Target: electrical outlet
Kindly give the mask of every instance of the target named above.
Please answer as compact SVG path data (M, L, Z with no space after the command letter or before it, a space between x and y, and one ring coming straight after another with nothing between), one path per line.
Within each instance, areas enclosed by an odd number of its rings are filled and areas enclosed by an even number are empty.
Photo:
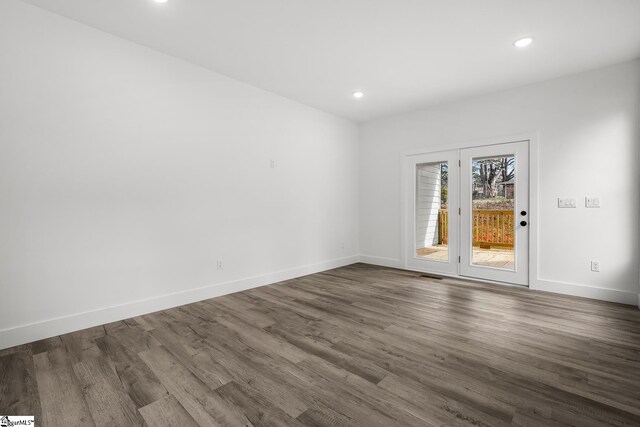
M600 270L600 266L599 261L591 261L591 271L595 272L599 272Z
M273 160L270 160L270 166L273 170L276 167L275 160L271 159Z
M217 260L217 268L218 270L222 270L223 268L223 264L222 260Z

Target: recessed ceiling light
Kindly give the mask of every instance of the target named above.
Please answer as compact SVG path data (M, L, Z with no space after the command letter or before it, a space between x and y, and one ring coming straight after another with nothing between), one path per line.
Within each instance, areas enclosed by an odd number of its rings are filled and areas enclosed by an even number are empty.
M364 97L364 93L360 91L355 91L357 92L353 92L353 94L352 94L354 98L359 99Z
M169 0L153 0L157 3L165 3Z
M515 46L521 48L529 46L533 41L533 38L529 37L525 37L518 40L514 43Z

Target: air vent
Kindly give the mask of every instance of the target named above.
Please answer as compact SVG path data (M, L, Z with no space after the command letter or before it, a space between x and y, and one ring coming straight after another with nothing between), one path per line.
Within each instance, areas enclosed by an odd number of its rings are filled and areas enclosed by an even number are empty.
M418 277L425 278L440 280L442 279L442 277L431 275L425 274L423 274Z

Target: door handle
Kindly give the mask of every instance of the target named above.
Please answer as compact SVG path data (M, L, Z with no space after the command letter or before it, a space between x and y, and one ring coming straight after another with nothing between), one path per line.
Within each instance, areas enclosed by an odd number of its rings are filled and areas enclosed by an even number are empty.
M526 226L527 224L527 222L525 221L521 221L520 224L522 226Z

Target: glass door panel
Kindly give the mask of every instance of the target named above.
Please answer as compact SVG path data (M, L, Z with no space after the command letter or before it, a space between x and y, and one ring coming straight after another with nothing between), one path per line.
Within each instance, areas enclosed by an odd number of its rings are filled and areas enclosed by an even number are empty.
M415 256L422 258L435 261L445 262L449 261L448 238L448 212L447 208L448 186L448 162L421 163L415 166L416 185L415 218Z
M458 205L459 201L458 190L458 150L453 150L405 157L404 170L406 211L405 222L405 267L421 271L446 274L457 274L458 262Z
M472 254L471 261L473 265L511 270L515 271L515 258L514 247L515 237L514 218L515 182L515 157L511 154L506 156L483 158L473 158L471 163L472 177Z

